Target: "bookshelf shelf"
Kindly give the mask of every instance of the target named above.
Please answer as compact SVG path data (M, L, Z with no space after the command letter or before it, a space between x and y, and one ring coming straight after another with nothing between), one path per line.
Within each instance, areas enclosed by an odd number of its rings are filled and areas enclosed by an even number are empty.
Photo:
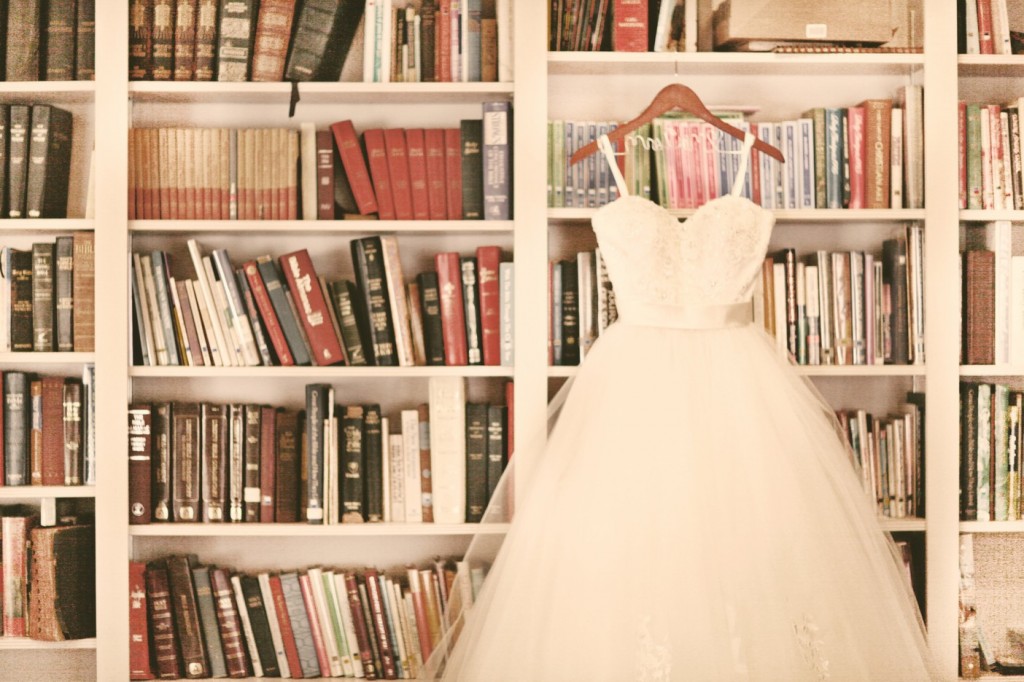
M452 376L472 378L507 378L513 376L512 367L488 366L469 366L447 367L438 366L388 367L305 366L301 367L191 367L158 366L154 367L132 367L129 371L130 376L140 378L156 377L161 378L300 378L312 381L322 381L349 378L425 378L443 376Z
M508 99L513 91L513 83L344 83L303 82L298 84L299 103L328 104L341 102L367 104L441 104L482 102L494 99ZM129 95L135 103L184 104L288 104L292 95L291 83L272 83L170 82L136 81L128 84Z
M129 526L129 533L134 537L205 537L216 536L249 537L301 536L318 537L391 537L414 536L431 537L488 534L500 535L508 531L508 524L462 524L446 525L393 523L315 525L303 523L233 524L192 524L173 523Z
M28 650L48 650L97 649L97 640L93 638L70 640L56 642L36 640L25 637L0 637L0 651Z
M797 365L795 369L797 373L805 376L832 377L894 377L903 376L912 377L925 376L926 370L924 365L905 365L817 366ZM578 367L574 366L553 366L548 368L548 378L559 378L570 377L576 374Z
M882 530L888 532L924 532L926 529L926 520L921 518L891 518L879 517L879 524Z
M37 103L41 101L56 104L88 104L94 101L97 88L94 81L49 81L27 82L0 81L0 98L6 103Z
M95 362L95 353L70 353L2 352L0 356L0 367L8 368L27 369L44 373L48 372L59 374L64 373L77 374L82 373L83 365Z
M181 234L211 232L222 234L253 233L286 235L290 237L318 234L343 234L364 235L368 233L427 234L457 234L478 235L511 233L515 224L511 221L441 221L386 221L364 220L307 221L273 220L138 220L129 222L129 229L136 234Z
M925 220L925 209L793 209L773 211L777 223L812 223L819 222L834 223L867 222L887 222ZM548 208L549 220L562 222L583 221L589 222L598 208ZM695 209L670 209L670 213L680 219L684 219L693 214ZM1020 212L1020 219L1024 221L1024 212Z
M96 486L0 486L0 504L21 500L37 500L43 498L92 498L96 496Z
M1015 377L1024 376L1024 365L962 365L959 373L961 377Z
M960 220L967 222L986 222L998 220L1006 220L1018 222L1024 221L1024 211L1018 210L960 210Z
M58 232L85 231L95 230L95 221L91 219L0 219L0 231L11 234L15 233L30 234Z
M960 532L981 533L1020 533L1024 532L1024 521L960 521L959 526Z

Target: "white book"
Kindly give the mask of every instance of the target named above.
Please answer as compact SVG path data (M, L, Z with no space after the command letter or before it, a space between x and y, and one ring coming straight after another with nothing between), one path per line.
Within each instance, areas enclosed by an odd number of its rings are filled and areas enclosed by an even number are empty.
M355 658L359 656L356 640L348 638L341 612L341 601L347 602L347 591L343 590L339 595L336 585L334 570L325 569L322 573L322 581L326 604L331 622L331 628L335 635L339 651L339 655L344 677L355 677L355 672L353 661L353 649L355 649Z
M387 499L391 520L397 523L402 523L407 520L406 511L405 473L406 461L402 435L397 433L388 436L387 441L389 453L389 462L387 471L388 487L389 491Z
M419 523L423 521L423 515L421 491L421 472L419 458L420 449L418 411L414 409L406 409L401 411L401 436L404 465L405 511L405 521L411 523Z
M909 300L910 304L909 326L911 347L911 363L916 364L923 364L925 360L924 311L924 248L923 244L924 234L922 225L911 224L906 227L906 236L908 259Z
M577 252L577 294L580 358L582 362L597 337L597 329L595 291L595 275L593 257L593 252L587 251Z
M796 353L798 360L801 364L807 364L807 318L806 295L806 265L798 261L795 266L795 293L797 318L796 322L797 326Z
M785 284L786 280L784 263L772 263L773 274L774 325L776 345L779 352L784 358L788 353Z
M224 366L226 363L220 349L216 334L215 323L210 310L201 297L201 291L196 291L199 285L197 280L190 280L190 290L196 301L196 309L202 322L211 364L217 366Z
M799 155L798 138L799 138L796 121L785 121L780 124L782 146L777 145L782 151L788 162L782 165L781 171L782 181L782 203L778 208L794 209L800 206L801 183L799 181L801 171L802 161Z
M317 200L318 196L317 187L317 166L316 133L315 123L303 121L300 125L301 161L301 193L302 197L301 216L302 220L316 220L318 216Z
M874 346L874 364L883 365L885 361L885 351L887 338L886 313L886 292L883 282L883 264L880 258L875 258L873 265L874 315L875 323Z
M514 297L515 282L514 275L514 262L501 262L499 266L499 287L500 297L499 308L500 350L501 366L513 366L515 358L514 347L515 316Z
M227 308L226 314L230 315L230 324L238 340L240 352L239 356L243 364L247 366L259 366L262 361L259 353L246 306L239 289L234 267L230 261L228 253L225 249L214 249L208 257L222 289Z
M409 651L407 644L407 628L404 616L404 602L401 598L400 591L394 580L389 576L384 576L382 593L385 597L390 617L391 629L394 633L396 646L396 660L397 668L401 671L400 678L405 679L411 678Z
M381 472L382 493L381 497L382 501L382 522L390 522L396 520L392 517L390 504L391 494L391 457L390 434L390 421L388 417L382 415L381 420L382 447Z
M904 181L904 164L903 153L904 149L903 136L904 125L903 120L903 109L894 106L891 110L890 163L890 208L897 209L904 207L903 189Z
M863 365L866 361L865 324L864 269L863 252L850 251L850 268L851 306L850 312L853 346L853 365Z
M148 365L153 366L158 364L156 353L156 344L153 329L152 315L150 311L150 300L145 281L141 261L142 255L135 252L132 256L133 262L133 285L138 293L137 299L139 306L139 316L141 320L140 340L144 347L144 358L148 358ZM7 267L10 267L8 258Z
M324 589L323 576L323 570L318 567L310 567L307 571L312 595L317 610L320 616L317 621L326 652L330 670L328 677L340 677L343 673L340 653L337 640L334 633Z
M864 252L862 265L864 321L864 351L865 364L872 365L876 364L876 354L884 354L883 348L875 345L875 335L877 320L875 306L875 284L874 275L875 271L874 264L874 258L872 254Z
M429 379L429 402L433 511L435 524L460 524L465 522L466 510L465 414L466 396L465 378L456 376L434 376Z
M980 49L979 29L978 20L977 5L975 0L969 0L964 3L965 9L965 20L966 54L980 54Z
M819 330L821 351L821 364L830 365L835 363L833 335L834 327L833 314L833 296L831 258L825 250L817 250L815 256L818 272L818 307L820 318Z
M199 294L207 310L210 323L214 334L216 353L220 358L222 366L232 366L236 364L227 344L227 339L213 292L211 284L207 277L207 271L203 263L203 259L197 243L194 239L189 239L187 243L199 286Z
M155 359L154 364L164 366L170 364L169 353L167 346L168 341L165 337L161 321L153 273L151 254L142 254L141 259L141 266L142 280L148 308L152 336L154 344L154 353L150 356Z
M807 325L807 365L821 365L821 322L819 292L819 268L815 265L805 265L804 270L806 311ZM759 300L756 292L754 301Z
M215 322L221 325L224 334L226 354L230 356L232 366L246 366L242 353L241 340L234 325L234 318L230 311L226 295L223 287L217 279L210 256L203 256L202 263L207 280L210 284L211 293L214 306L211 315Z
M254 676L263 677L264 673L251 624L244 594L241 585L240 578L238 574L230 576L230 580L234 594L244 637L247 647Z
M410 323L409 302L407 298L404 274L402 268L397 238L393 235L380 235L381 254L385 271L385 279L394 329L395 348L400 366L413 366L415 362L413 352L412 334Z
M178 293L175 278L169 276L167 286L171 307L171 312L178 330L182 332L182 346L184 353L181 364L189 366L195 366L195 362L190 344L187 335L185 332L186 328Z
M202 356L205 366L212 366L212 361L208 340L208 335L196 294L193 280L186 278L184 284L191 309Z
M661 2L658 12L658 19L655 28L654 52L676 51L675 47L669 45L673 11L674 11L678 3L669 1Z
M908 208L924 208L923 109L923 88L919 85L906 85L899 90L899 103L903 110L904 174L905 179L904 206Z
M281 677L286 678L291 677L291 672L285 652L276 606L270 586L269 573L263 572L256 574L271 633L275 654Z
M993 49L994 54L1003 55L1011 55L1012 53L1010 34L1010 28L1007 4L1006 0L991 0L992 28Z

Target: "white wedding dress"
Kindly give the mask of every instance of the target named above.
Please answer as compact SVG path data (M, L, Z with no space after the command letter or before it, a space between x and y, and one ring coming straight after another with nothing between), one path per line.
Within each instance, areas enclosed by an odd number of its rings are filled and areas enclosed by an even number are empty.
M518 493L514 521L443 669L443 679L478 682L697 680L797 681L801 680L902 681L939 679L930 659L916 605L890 539L881 530L828 407L751 320L751 294L769 243L774 215L737 194L745 173L748 139L734 194L710 200L681 225L667 210L641 197L623 196L596 211L593 226L614 287L620 317L589 350L542 453L516 451L535 462L532 478Z

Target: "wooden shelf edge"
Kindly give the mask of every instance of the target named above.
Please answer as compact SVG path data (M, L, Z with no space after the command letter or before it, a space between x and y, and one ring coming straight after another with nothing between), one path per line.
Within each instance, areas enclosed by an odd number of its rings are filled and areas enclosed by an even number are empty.
M25 637L18 637L0 636L0 651L21 650L58 650L81 649L96 649L96 638L60 641L56 642L36 640Z
M143 524L129 526L129 534L135 537L274 537L278 536L297 537L352 537L377 538L411 536L424 537L463 536L503 534L507 532L509 525L496 523L482 524L450 524L408 523L340 524L318 525L302 523L235 524L213 523L163 523L159 524Z

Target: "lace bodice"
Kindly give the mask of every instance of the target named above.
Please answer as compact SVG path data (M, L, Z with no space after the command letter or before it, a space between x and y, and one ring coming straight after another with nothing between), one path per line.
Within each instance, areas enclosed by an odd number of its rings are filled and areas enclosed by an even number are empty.
M727 195L709 201L681 224L668 210L644 198L633 196L623 196L598 210L591 221L614 288L618 309L626 316L633 304L649 304L673 306L698 306L741 303L749 299L756 280L760 273L774 221L773 213L742 197Z

